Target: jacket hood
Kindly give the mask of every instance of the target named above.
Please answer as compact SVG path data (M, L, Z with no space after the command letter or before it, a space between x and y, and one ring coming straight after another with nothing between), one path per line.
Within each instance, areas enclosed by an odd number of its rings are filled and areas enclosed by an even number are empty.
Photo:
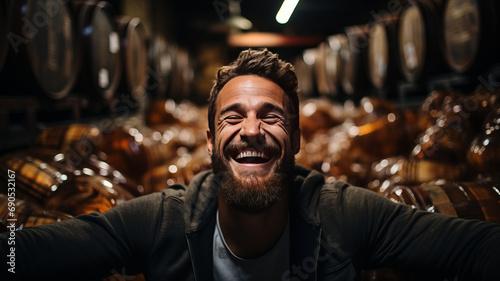
M201 227L203 222L208 221L204 218L214 211L217 205L217 198L219 183L218 177L211 171L205 171L195 176L190 183L187 189L185 200L185 208L184 217L186 225L186 233L191 233Z
M321 189L319 187L323 186L325 182L323 175L316 171L308 169L297 164L294 169L294 177L291 188L291 204L292 208L297 208L296 210L309 224L319 225L321 220L318 211L319 197Z

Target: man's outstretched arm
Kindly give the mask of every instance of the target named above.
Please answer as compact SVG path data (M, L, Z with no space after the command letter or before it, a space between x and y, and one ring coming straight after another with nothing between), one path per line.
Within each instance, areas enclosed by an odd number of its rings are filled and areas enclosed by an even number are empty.
M96 280L117 273L122 273L121 269L130 263L134 264L138 274L141 270L155 241L154 236L157 231L157 223L162 207L161 193L136 199L114 208L104 214L94 213L55 223L16 231L13 239L10 232L0 233L0 280Z

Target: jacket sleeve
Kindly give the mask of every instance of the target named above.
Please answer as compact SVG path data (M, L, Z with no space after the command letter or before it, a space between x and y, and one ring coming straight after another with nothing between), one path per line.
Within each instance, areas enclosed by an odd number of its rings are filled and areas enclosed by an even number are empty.
M349 243L355 253L362 258L365 265L376 267L385 266L394 266L404 269L418 270L419 275L440 276L461 280L500 280L500 224L475 220L468 220L440 214L415 210L406 205L395 203L369 190L345 185L339 192L337 199L337 211L340 215L337 222L345 231L343 236Z
M0 280L95 280L117 273L122 273L126 266L133 265L134 270L139 270L147 260L149 250L152 246L162 206L161 201L161 194L152 194L129 201L114 208L102 214L92 213L56 223L19 230L14 232L14 236L8 231L0 234Z

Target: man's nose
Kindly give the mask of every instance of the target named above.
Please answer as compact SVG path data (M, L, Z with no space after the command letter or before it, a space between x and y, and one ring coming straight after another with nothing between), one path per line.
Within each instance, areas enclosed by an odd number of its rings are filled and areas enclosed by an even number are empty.
M254 117L248 117L244 119L243 125L241 130L241 134L242 136L251 137L262 135L261 127L261 123L259 119Z

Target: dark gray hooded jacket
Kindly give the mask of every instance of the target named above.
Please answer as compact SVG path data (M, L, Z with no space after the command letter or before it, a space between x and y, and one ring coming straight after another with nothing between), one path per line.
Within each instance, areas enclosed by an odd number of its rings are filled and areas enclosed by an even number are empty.
M438 280L445 276L462 280L500 280L500 224L468 220L432 213L414 210L408 206L397 204L366 189L355 187L343 182L325 183L323 175L296 165L295 176L291 181L290 228L290 269L282 274L282 280L358 280L361 269L392 266L405 270L416 269L417 273L427 275L426 280L433 278ZM212 280L212 244L217 206L217 177L210 171L196 176L188 187L177 185L169 187L162 192L140 197L120 205L102 214L94 213L53 224L16 231L14 247L8 244L9 233L1 233L0 238L0 280L95 280L111 274L133 274L143 273L147 280L170 280L174 281L191 280ZM15 253L15 273L7 272L9 259L13 249Z

